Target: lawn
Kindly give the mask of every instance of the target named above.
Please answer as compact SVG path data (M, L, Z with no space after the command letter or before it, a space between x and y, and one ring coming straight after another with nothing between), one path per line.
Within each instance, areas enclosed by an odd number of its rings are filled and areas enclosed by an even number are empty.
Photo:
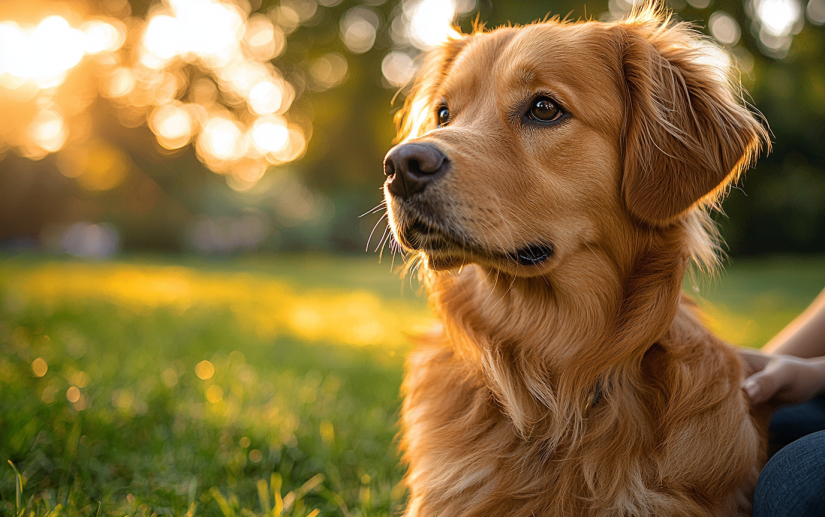
M400 399L398 395L409 338L432 321L416 284L391 273L389 263L378 264L375 257L286 256L218 261L134 258L106 264L20 256L0 258L0 473L0 513L13 514L20 507L26 515L195 515L384 516L400 514L405 497L394 439ZM825 284L825 259L783 259L734 262L718 280L686 282L686 290L700 299L713 329L742 346L759 346L808 304Z

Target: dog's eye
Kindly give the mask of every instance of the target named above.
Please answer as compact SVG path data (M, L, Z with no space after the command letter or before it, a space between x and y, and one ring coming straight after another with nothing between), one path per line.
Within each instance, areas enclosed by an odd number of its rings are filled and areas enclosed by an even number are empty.
M550 98L544 97L539 97L532 102L529 112L530 119L540 122L551 122L557 120L562 114L561 110Z
M447 107L442 106L437 110L438 127L446 126L450 119L450 113Z

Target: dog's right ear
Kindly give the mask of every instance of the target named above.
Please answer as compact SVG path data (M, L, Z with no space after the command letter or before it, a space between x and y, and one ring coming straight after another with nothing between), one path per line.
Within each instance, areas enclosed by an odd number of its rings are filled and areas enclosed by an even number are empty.
M457 56L466 46L471 35L459 35L452 37L427 53L416 80L402 108L395 116L397 131L395 143L399 143L409 139L417 137L436 127L436 122L434 104L437 100L438 91Z
M767 131L760 121L738 98L739 88L729 77L727 67L714 64L712 51L707 51L711 42L703 42L700 35L685 23L672 23L663 9L651 5L637 9L629 19L616 25L625 94L625 104L623 196L628 210L634 217L651 225L666 225L698 203L716 201L725 190L755 159L763 145L770 147Z

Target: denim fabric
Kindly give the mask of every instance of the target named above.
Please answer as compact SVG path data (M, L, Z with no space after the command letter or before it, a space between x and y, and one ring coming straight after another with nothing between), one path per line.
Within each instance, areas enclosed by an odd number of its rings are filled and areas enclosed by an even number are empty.
M754 494L753 517L820 517L825 515L825 431L819 431L796 440L783 448L769 460L759 477Z

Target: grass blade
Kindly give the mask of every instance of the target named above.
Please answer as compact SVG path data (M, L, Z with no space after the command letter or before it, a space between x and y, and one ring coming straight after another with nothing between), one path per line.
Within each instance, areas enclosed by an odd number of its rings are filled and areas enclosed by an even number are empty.
M22 499L23 483L21 475L11 460L7 460L9 464L13 470L15 475L15 515L19 515L23 512L22 505Z
M274 496L275 500L275 507L273 513L274 516L278 516L282 515L284 508L284 502L281 495L282 479L281 475L277 473L273 473L271 476L270 486Z
M223 495L218 488L214 487L210 489L210 493L215 501L217 502L222 512L225 517L234 517L234 513L227 501Z
M297 490L296 495L297 500L304 497L304 496L323 482L325 478L324 474L317 474L311 478L306 482Z
M258 494L261 506L262 511L267 515L271 513L271 506L269 498L269 492L267 483L262 479L257 481Z

